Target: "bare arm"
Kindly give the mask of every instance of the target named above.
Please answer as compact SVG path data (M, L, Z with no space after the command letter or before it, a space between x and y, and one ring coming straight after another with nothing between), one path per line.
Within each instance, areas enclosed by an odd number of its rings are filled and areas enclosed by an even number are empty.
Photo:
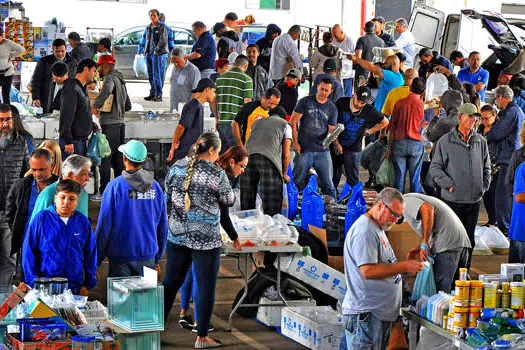
M244 104L248 103L252 101L252 98L244 98Z
M283 174L283 178L289 182L290 180L287 175L287 171L290 161L290 149L292 141L291 139L284 139L282 146L282 154Z
M524 204L525 202L525 193L520 193L516 194L516 202Z
M476 92L480 92L481 91L485 88L485 84L482 82L480 82L474 85L475 89Z
M180 140L184 133L185 129L184 125L178 124L174 132L174 134L172 140L172 144L167 160L170 161L173 159L175 150L179 148Z
M358 58L362 58L362 50L356 50L355 52L355 56Z
M402 273L416 274L418 272L422 270L422 264L416 261L412 260L409 260L401 262L392 264L375 264L361 265L359 268L364 279L372 279L376 280L383 279Z
M292 142L294 150L296 153L300 154L301 149L298 140L298 129L297 127L300 120L302 116L303 115L294 111L292 114L291 120L292 132Z
M242 147L244 146L241 137L239 124L234 120L232 123L232 132L237 142L237 146L238 145Z
M351 60L355 63L360 65L362 67L374 74L375 72L381 80L383 77L383 72L381 68L368 61L361 58L357 57L354 55L347 55L347 58Z
M185 56L186 59L193 60L197 59L202 57L203 56L199 53L197 52L193 52L190 54Z
M422 226L423 242L430 247L429 242L430 235L433 229L434 220L434 216L435 210L433 206L427 203L423 203L420 208L419 213L421 217Z
M376 132L385 128L389 125L389 121L388 119L384 117L382 121L374 126L374 127L368 130L369 134L373 134Z
M214 115L215 121L215 125L218 132L218 125L219 117L217 107L217 100L215 99L212 104L211 102L210 105L212 111Z

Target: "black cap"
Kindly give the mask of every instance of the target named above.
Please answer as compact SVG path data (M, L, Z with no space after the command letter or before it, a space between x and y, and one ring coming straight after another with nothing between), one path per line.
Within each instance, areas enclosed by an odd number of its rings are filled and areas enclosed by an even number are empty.
M375 28L375 24L371 21L367 21L365 24L364 29L365 33L374 33Z
M193 93L201 92L203 91L207 88L211 88L215 89L216 87L216 86L213 82L213 81L207 78L204 78L199 81L197 87L194 89L190 91Z
M374 18L373 17L372 21L377 21L383 24L386 22L385 18L382 16L378 16Z
M358 100L362 102L369 103L372 97L371 89L365 86L361 86L357 88L356 93L357 100Z
M215 24L212 29L212 34L216 34L219 30L224 29L226 27L223 22L219 22L215 23Z
M337 65L336 61L332 58L327 58L324 63L323 66L323 71L326 72L332 72L337 70Z
M76 32L70 32L68 35L68 40L81 41L80 35Z

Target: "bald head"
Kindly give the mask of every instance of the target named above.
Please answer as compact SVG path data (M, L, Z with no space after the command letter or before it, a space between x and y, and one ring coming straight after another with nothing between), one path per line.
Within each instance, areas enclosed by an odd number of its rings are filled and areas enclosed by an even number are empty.
M399 72L400 64L399 58L395 55L391 55L386 58L383 67L385 69L387 69L394 72Z
M343 41L345 37L345 34L341 25L339 24L335 24L332 28L332 34L335 39L339 42Z
M418 73L415 69L411 68L409 68L404 72L403 77L404 81L404 85L411 85L412 81L416 78L418 77Z

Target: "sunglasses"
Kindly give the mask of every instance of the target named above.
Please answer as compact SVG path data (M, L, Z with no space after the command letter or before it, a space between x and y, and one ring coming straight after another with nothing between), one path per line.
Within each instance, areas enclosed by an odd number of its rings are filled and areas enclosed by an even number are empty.
M404 215L402 214L398 214L393 211L389 206L384 203L383 203L386 208L390 211L390 214L392 218L396 218L397 220L396 224L400 224L402 223L404 219Z

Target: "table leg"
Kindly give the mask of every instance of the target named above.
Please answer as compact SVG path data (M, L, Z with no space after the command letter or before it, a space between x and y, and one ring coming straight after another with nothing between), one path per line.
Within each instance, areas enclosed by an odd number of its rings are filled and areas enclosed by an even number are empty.
M280 289L281 281L281 254L279 253L277 253L277 282L276 280L277 291L278 295L283 302L285 306L288 306L287 302L281 293L281 287Z
M417 335L419 327L418 327L417 323L412 320L409 319L409 331L408 336L409 346L409 350L416 350L417 346Z
M248 290L249 276L248 272L249 264L249 257L250 253L246 253L248 254L242 254L245 258L245 271L244 275L245 279L244 293L243 294L233 309L229 316L228 325L228 331L230 331L231 333L232 327L232 319L237 310L240 306L248 294Z

